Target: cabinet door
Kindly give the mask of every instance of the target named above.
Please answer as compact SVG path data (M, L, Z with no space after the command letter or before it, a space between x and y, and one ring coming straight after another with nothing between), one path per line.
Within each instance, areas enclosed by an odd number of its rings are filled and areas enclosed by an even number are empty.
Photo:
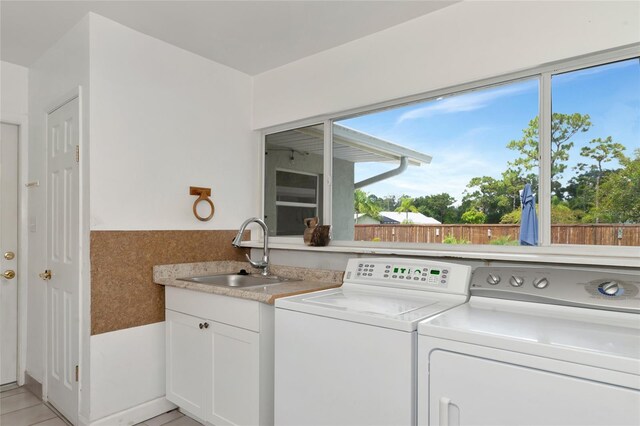
M536 425L545 426L568 425L640 425L640 392L634 390L521 366L439 350L434 350L430 356L430 411L429 415L430 425Z
M203 418L205 414L205 405L209 391L208 373L211 362L211 350L209 346L208 330L200 327L205 321L199 318L166 309L166 398L197 417Z
M209 350L212 354L211 365L211 380L213 390L209 406L209 412L205 419L216 425L259 425L259 333L210 321L209 326L210 333Z

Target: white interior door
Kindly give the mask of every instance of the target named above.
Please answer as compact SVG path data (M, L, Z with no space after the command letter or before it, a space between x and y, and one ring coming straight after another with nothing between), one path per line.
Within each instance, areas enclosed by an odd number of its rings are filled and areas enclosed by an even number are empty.
M79 171L76 158L79 139L79 102L76 98L49 114L47 124L47 266L51 273L47 294L48 323L47 336L47 398L67 419L76 425L78 414L78 379L77 370L79 355Z
M0 142L0 257L0 300L0 385L15 382L17 378L17 261L16 255L17 251L18 207L17 202L18 168L18 126L9 124L1 123Z

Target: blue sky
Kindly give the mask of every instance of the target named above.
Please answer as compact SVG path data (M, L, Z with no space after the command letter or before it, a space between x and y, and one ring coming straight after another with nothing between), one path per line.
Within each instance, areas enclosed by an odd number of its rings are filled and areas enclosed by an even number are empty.
M378 196L407 194L413 197L447 192L460 202L470 178L487 175L498 178L507 167L507 162L518 157L517 152L506 149L509 140L520 139L530 120L538 114L538 79L534 78L414 104L340 121L337 123L433 156L432 164L412 167L400 175L362 189ZM640 147L640 62L636 59L555 76L552 81L553 112L590 114L593 125L590 131L575 137L576 147L572 150L563 182L576 173L571 169L576 163L586 161L579 154L580 148L593 138L610 136L627 147L627 155L631 155L634 148ZM396 167L389 164L357 163L355 180L358 181ZM615 168L617 164L611 163L606 168Z

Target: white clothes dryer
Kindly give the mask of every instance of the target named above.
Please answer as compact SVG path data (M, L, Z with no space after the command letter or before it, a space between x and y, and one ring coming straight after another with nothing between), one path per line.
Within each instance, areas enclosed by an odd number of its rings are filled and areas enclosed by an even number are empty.
M637 271L543 267L482 267L473 271L470 302L419 324L419 354L418 425L594 425L640 425L640 283Z
M387 426L414 425L416 421L416 385L417 325L419 321L452 308L467 301L471 267L462 265L422 260L391 258L349 259L342 287L275 300L275 425L367 426L382 425Z

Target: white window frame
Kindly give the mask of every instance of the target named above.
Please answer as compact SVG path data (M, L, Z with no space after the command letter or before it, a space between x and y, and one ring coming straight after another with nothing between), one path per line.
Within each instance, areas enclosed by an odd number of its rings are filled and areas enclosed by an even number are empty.
M333 123L347 118L458 93L482 89L492 86L526 79L539 78L539 151L539 177L538 200L540 212L539 217L539 246L452 245L433 243L401 243L353 241L333 241L327 247L309 247L304 244L301 237L270 237L270 246L276 249L350 253L480 259L485 261L498 260L525 262L545 262L552 263L640 267L640 248L628 246L551 245L550 141L551 113L551 79L554 75L624 60L640 57L640 43L622 48L613 49L544 65L534 68L483 80L459 85L352 110L262 129L261 152L265 152L265 138L269 134L320 124L324 124L324 159L323 214L326 224L332 224L332 162L333 158L332 133ZM264 216L264 157L262 157L261 174L262 202L260 208ZM258 241L247 241L242 246L259 247L262 243Z

